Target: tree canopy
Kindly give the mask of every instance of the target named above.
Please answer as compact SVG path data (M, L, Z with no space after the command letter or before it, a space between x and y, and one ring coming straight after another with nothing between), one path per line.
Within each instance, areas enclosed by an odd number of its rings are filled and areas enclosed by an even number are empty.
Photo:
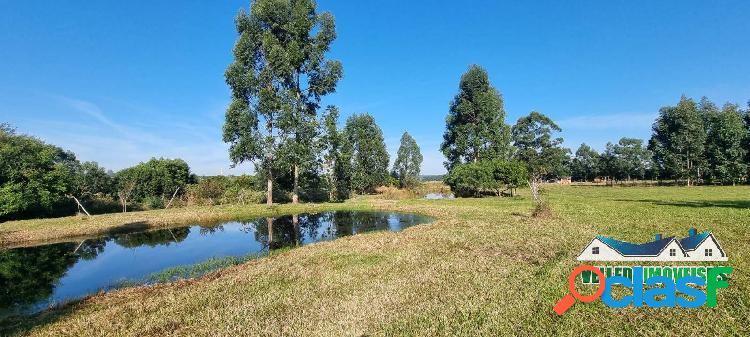
M571 176L573 180L582 181L591 181L599 175L600 156L598 152L583 142L575 153L575 157L572 159L571 166Z
M401 138L400 145L392 171L399 182L400 187L405 188L411 188L418 184L420 180L420 174L423 158L418 145L414 139L414 138L405 131Z
M0 127L0 221L36 217L45 217L71 214L74 208L66 196L74 190L74 178L75 169L78 164L74 154L30 136L16 134L15 130L3 123Z
M84 199L89 198L97 194L106 195L111 194L113 190L114 184L113 178L101 167L95 162L88 161L76 166L74 177L73 193L76 197Z
M343 157L350 160L351 184L352 190L358 193L373 193L376 187L383 185L388 181L388 174L389 156L386 148L382 131L377 125L373 117L366 113L353 115L348 118L344 129L345 145Z
M707 164L706 177L709 182L718 182L728 184L738 183L747 172L747 165L746 161L747 150L745 146L748 135L739 106L732 104L726 104L720 111L712 110L710 115L706 116L707 139L706 150L706 160Z
M663 175L686 180L688 185L700 177L702 167L703 167L706 136L704 124L695 101L683 95L676 106L667 106L660 109L658 117L652 128L653 133L649 143L649 149L654 153L654 160L658 169Z
M472 65L466 73L462 75L459 85L459 92L450 104L449 113L446 119L446 128L441 146L441 150L447 159L445 166L450 171L455 165L482 160L507 159L511 156L510 137L510 128L505 121L506 114L504 109L502 95L491 85L487 72L478 65Z
M643 140L634 138L629 138L625 137L620 139L618 143L613 146L613 150L615 155L615 176L619 179L624 179L631 180L632 178L645 179L647 170L651 169L651 162L652 154L643 145Z
M557 177L561 177L569 174L567 166L568 156L569 150L562 147L563 138L559 137L553 138L553 132L561 132L561 128L548 117L546 115L533 111L527 116L519 118L517 122L512 129L512 135L513 143L516 148L516 158L526 164L532 179L537 179Z
M452 191L459 197L477 197L487 194L498 196L505 191L509 191L509 195L513 195L515 188L525 185L528 179L528 173L524 164L516 161L493 160L491 161L482 161L463 164L459 164L452 169L445 178L445 183L450 186Z
M348 140L343 130L338 129L337 124L339 117L339 110L334 106L329 106L324 114L322 123L323 129L321 141L323 152L323 171L327 178L329 190L329 200L334 201L342 201L350 197L351 189L351 158L346 152Z
M180 159L175 159L153 158L148 161L123 170L118 172L115 177L118 191L130 190L130 196L133 201L140 202L148 201L150 207L159 208L163 206L175 192L185 191L186 185L195 182L195 178L190 172L188 164Z
M225 72L226 81L232 91L232 100L226 112L223 137L224 141L230 144L230 158L234 164L246 161L255 162L256 170L265 176L267 181L267 203L273 203L273 180L280 170L292 170L294 178L293 201L297 200L299 172L315 158L314 142L317 110L321 97L334 91L343 71L340 61L324 59L331 43L336 38L334 18L330 13L316 13L315 1L309 0L286 1L266 0L252 1L249 14L241 10L236 19L236 28L239 35L234 47L234 59Z

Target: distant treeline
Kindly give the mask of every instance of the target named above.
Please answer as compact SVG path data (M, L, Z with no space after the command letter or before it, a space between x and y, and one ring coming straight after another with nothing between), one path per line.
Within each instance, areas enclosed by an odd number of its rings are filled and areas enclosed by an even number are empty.
M179 198L187 185L197 182L184 160L154 159L117 172L107 171L95 162L80 162L73 153L30 136L17 134L8 124L1 124L0 129L0 221L18 219L61 216L74 214L78 211L92 213L103 213L131 209L161 208L170 201Z
M95 162L80 162L73 153L30 136L18 134L8 124L0 124L0 221L73 215L79 213L97 214L193 205L244 204L266 202L266 177L262 172L256 175L198 177L192 173L187 163L180 159L154 158L117 172L105 170ZM297 192L300 200L310 202L339 201L349 198L352 193L373 193L376 187L385 185L409 188L418 185L422 158L419 148L413 138L405 132L393 168L388 172L388 156L381 130L370 115L364 114L350 116L343 130L336 129L337 111L333 110L325 117L330 119L329 130L320 134L320 156L306 164L299 175ZM293 175L289 172L274 177L273 202L291 202L293 197L294 183Z
M444 181L460 195L503 194L528 181L531 185L532 195L538 200L538 184L543 181L572 177L576 181L603 181L610 182L630 180L670 180L689 185L696 183L715 184L733 184L747 182L750 160L750 105L744 110L737 104L727 103L721 109L705 97L698 102L683 96L677 105L663 107L652 127L652 137L646 144L642 139L622 138L616 144L608 143L602 154L583 143L574 154L562 145L563 139L557 136L562 130L555 122L545 115L535 111L521 118L511 127L504 122L506 116L502 96L490 83L487 71L474 64L460 79L458 93L450 105L441 149L447 160L444 166L449 170Z
M695 183L712 184L734 184L747 182L750 159L750 103L744 112L737 104L725 103L721 109L705 97L698 102L683 96L677 105L663 107L652 128L652 136L646 145L642 139L623 138L616 144L608 143L605 150L601 154L584 144L580 146L571 162L572 179L578 181L591 181L598 178L612 181L637 179L656 180L674 180L690 185Z

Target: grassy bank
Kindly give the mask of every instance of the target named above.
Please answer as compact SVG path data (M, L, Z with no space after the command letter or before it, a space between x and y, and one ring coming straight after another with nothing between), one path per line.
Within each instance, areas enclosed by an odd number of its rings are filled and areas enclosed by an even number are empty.
M330 207L377 208L424 213L437 218L434 223L412 227L400 232L377 232L313 244L269 257L250 261L195 280L122 290L96 296L40 316L17 327L20 333L36 336L79 335L95 336L244 335L304 335L339 336L444 335L448 336L547 335L750 335L750 220L750 187L662 187L644 188L576 187L550 188L547 198L554 215L543 219L531 218L529 197L441 200L390 200L367 198L340 205L312 205L300 207ZM717 309L609 309L600 302L574 305L563 317L557 317L550 307L565 294L568 274L577 263L575 257L594 235L600 234L637 242L651 241L655 233L684 236L689 227L712 230L729 256L728 264L734 267L729 289L719 290ZM17 231L35 231L13 222ZM198 216L202 209L180 211ZM277 212L300 211L282 206ZM230 215L236 208L228 208L222 214ZM179 217L190 222L189 215Z

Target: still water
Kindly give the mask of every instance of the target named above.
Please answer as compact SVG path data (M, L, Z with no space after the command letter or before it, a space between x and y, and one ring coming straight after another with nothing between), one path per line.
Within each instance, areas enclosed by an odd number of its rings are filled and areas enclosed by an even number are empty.
M369 231L382 230L398 231L409 226L430 222L430 218L418 215L386 212L335 211L301 215L228 222L219 224L201 225L112 235L70 242L4 250L0 250L0 317L11 315L32 313L62 302L105 290L124 281L140 280L149 275L171 267L198 263L214 257L243 256L285 247L292 247Z

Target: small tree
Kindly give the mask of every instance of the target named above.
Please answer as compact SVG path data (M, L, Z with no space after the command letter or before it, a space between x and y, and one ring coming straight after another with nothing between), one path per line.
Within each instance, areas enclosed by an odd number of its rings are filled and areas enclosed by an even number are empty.
M619 159L615 152L615 145L610 142L608 142L605 147L605 151L601 153L599 160L599 170L600 174L604 175L607 182L610 183L614 183L614 181L620 177L620 168Z
M118 197L123 205L123 210L126 210L127 202L132 200L138 202L150 202L150 207L159 208L164 207L164 205L169 198L176 195L180 191L185 191L186 185L194 181L195 176L190 173L190 169L187 163L180 159L175 159L153 158L148 161L119 171L115 176Z
M414 139L405 131L401 138L400 146L397 153L397 157L394 163L393 171L399 182L400 188L412 188L418 184L420 180L420 171L423 158L418 145Z
M137 186L137 181L133 180L127 181L121 181L118 186L119 186L117 194L119 200L122 207L122 212L125 213L127 212L127 208L128 202L134 190Z
M329 106L324 114L322 123L323 131L320 133L323 135L320 140L323 151L323 171L328 183L329 189L329 199L333 201L342 201L348 198L350 194L351 174L350 157L345 157L344 153L346 138L343 132L338 129L337 124L339 116L339 112L337 108L333 106Z
M106 195L111 195L113 191L113 180L107 172L95 162L85 162L79 165L76 165L74 177L73 190L69 197L73 199L79 208L88 215L90 215L81 203L97 194Z
M344 132L345 137L343 159L349 159L351 170L351 185L353 190L358 193L373 193L376 187L386 184L388 180L388 172L389 156L386 149L382 131L377 125L373 117L366 113L364 114L350 116L347 120Z
M514 144L517 149L516 158L526 164L530 177L530 186L533 200L539 207L542 203L540 192L540 184L545 178L554 177L559 177L567 173L566 163L568 159L569 150L562 147L563 138L553 138L553 132L560 132L561 128L548 117L538 112L534 111L527 116L520 118L512 129L512 137Z
M510 196L515 196L515 191L518 187L525 186L528 182L529 177L528 172L524 164L517 161L512 161L497 160L492 161L494 181L498 182L494 185L502 186L510 192Z
M480 197L483 190L488 189L496 190L497 186L493 174L492 167L484 162L475 162L464 164L460 164L453 167L445 177L445 183L451 187L451 191L458 197Z

